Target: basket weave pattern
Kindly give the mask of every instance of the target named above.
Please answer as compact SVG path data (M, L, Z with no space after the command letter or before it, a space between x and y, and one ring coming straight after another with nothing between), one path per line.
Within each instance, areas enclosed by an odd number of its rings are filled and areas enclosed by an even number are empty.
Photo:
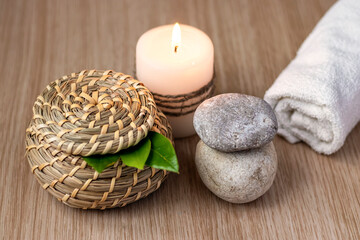
M35 102L33 109L33 117L29 127L26 131L26 156L33 172L42 187L58 198L59 200L72 207L87 209L101 209L124 206L146 196L160 187L160 185L167 175L167 171L146 167L142 170L126 166L119 160L112 166L107 168L100 174L92 169L81 157L84 156L115 153L123 149L133 146L146 137L150 130L161 133L172 141L171 129L166 118L157 107L149 90L140 82L128 75L111 71L85 71L65 76L49 84Z

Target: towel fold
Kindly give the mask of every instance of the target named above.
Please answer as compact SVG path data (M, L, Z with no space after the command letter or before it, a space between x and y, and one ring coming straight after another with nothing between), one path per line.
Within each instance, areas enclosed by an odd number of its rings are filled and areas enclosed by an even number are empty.
M334 4L331 8L319 22L313 31L304 42L298 51L294 60L286 67L266 93L264 98L274 109L279 123L279 133L292 143L303 141L310 145L318 153L331 154L337 151L343 144L347 136L360 119L360 0L341 0Z

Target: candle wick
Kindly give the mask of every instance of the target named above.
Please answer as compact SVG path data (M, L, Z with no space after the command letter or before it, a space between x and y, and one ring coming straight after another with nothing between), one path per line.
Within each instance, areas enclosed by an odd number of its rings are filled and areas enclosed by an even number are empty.
M177 52L178 46L175 46L174 50L175 52L176 54Z

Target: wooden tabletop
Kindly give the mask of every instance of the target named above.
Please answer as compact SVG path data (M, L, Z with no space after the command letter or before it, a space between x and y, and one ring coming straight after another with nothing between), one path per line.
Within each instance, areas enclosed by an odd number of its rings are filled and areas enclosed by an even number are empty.
M216 93L238 92L262 97L273 81L295 55L297 49L334 0L233 0L223 1L211 0L159 1L136 0L126 1L74 1L0 0L0 178L0 238L9 239L243 239L360 239L360 128L359 124L349 135L343 148L331 157L318 154L304 144L291 145L278 136L274 141L278 155L279 167L274 184L266 194L254 202L241 205L231 204L216 197L202 183L194 164L195 146L200 138L196 136L175 141L180 165L180 175L172 174L157 192L144 199L120 209L101 211L87 211L69 208L41 188L33 176L24 155L25 149L24 142L25 130L32 115L31 108L36 97L48 83L63 75L87 69L111 69L131 74L134 70L135 43L142 33L153 27L176 22L192 25L205 31L212 39L215 47Z

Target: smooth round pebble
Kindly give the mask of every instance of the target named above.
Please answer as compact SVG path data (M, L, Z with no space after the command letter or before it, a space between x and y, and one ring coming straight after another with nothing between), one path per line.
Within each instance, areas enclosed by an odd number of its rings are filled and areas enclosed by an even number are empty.
M277 169L277 158L275 149L272 142L260 148L231 153L220 152L207 146L201 139L197 145L195 159L197 170L203 182L209 190L219 197L229 202L236 203L244 203L252 201L263 195L271 186L275 177Z
M262 99L252 96L234 93L221 94L204 101L197 109L194 116L194 127L198 135L207 145L220 151L228 152L232 152L260 147L270 142L274 137L277 132L278 127L276 117L270 105Z

